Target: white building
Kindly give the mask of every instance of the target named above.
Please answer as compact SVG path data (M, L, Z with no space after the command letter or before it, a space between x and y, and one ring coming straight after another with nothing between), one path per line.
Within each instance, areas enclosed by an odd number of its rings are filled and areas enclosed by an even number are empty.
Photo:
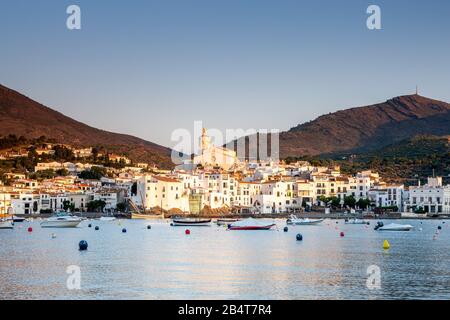
M14 214L40 214L40 198L38 194L26 193L20 193L11 198L11 205Z
M202 130L202 135L200 139L200 150L199 155L195 156L193 160L194 164L203 166L204 167L219 167L228 170L233 166L238 163L236 152L227 148L214 146L211 141L211 138L207 134L206 128Z
M404 192L404 185L385 185L371 189L368 193L368 197L372 204L379 208L397 207L399 212L403 212Z
M189 196L187 192L185 192L182 181L171 177L146 175L137 180L137 187L138 195L142 200L144 208L148 210L156 208L161 208L166 211L174 209L178 209L184 212L189 212Z
M409 197L407 201L405 201L405 210L408 212L413 212L417 210L422 210L430 214L450 214L450 185L443 186L441 177L429 178L427 184L423 186L410 187L409 192Z

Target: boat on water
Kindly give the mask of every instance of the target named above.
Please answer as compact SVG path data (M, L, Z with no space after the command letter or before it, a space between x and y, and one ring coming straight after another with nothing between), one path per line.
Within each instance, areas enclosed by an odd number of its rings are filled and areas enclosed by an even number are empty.
M13 215L9 220L13 221L14 223L18 222L19 223L25 221L26 219L25 217L21 217Z
M345 220L345 224L360 224L369 225L370 223L369 221L355 218L351 219L347 219Z
M82 219L78 217L74 216L72 216L64 212L61 212L41 222L40 224L42 228L74 228L78 226L82 221Z
M164 219L164 215L162 214L150 214L136 213L132 213L131 216L132 219Z
M0 229L13 229L14 227L13 221L11 220L6 220L2 219L1 221L0 219Z
M211 224L211 219L191 218L173 218L171 224L169 225L174 226L210 226Z
M374 229L374 230L379 231L409 231L414 228L412 225L406 225L394 223L389 224L385 226L383 222L378 222Z
M223 226L225 225L227 226L240 220L241 219L227 218L221 218L216 220L216 224L219 226Z
M99 218L99 221L115 221L116 219L115 217L111 217L103 216Z
M247 218L249 219L240 220L231 224L228 225L228 230L269 230L273 227L277 225L273 223L268 223L263 221L259 221L255 219L251 218Z
M305 218L303 219L298 217L294 215L291 215L289 219L285 220L288 225L316 225L325 220L323 219L315 219Z

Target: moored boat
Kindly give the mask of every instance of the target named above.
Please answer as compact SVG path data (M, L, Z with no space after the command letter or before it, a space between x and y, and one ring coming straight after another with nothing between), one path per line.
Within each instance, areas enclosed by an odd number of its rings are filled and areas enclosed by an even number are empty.
M345 224L363 224L367 225L371 223L370 222L365 220L354 218L352 219L347 219L345 220Z
M289 219L285 220L288 225L316 225L322 222L325 219L313 219L307 218L301 219L294 215L291 215Z
M10 220L2 220L4 219L0 220L0 229L13 229L14 227L14 225L12 221Z
M238 221L233 223L228 226L228 230L269 230L273 227L277 225L273 223L268 223L251 218L246 219Z
M172 218L171 226L210 226L211 220L211 219L191 218L174 218L173 220Z
M101 221L114 221L117 219L114 217L105 217L103 216L98 219Z
M240 220L241 219L227 218L219 218L221 219L217 219L216 224L219 226L228 225L236 222Z
M412 225L405 225L394 223L389 224L385 226L383 223L384 222L378 222L374 229L374 230L379 231L409 231L414 228Z
M131 216L132 219L164 219L164 215L162 214L150 214L136 213L132 213Z
M57 213L56 215L49 218L41 222L41 224L40 224L42 228L72 228L76 227L82 222L81 218L69 215L66 213Z

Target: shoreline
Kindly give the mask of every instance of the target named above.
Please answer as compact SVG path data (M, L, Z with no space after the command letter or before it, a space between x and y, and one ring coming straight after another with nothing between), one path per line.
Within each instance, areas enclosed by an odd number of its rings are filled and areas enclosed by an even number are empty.
M355 214L333 213L326 214L322 212L309 212L307 213L296 213L295 215L299 218L322 219L327 219L338 220L349 219L378 220L450 220L450 216L444 216L432 217L424 215L425 216L409 217L402 217L401 214L377 216L365 216L362 214ZM147 215L149 216L144 218L139 217L134 219L146 219L150 220L167 219L171 219L175 217L188 218L215 219L223 219L227 218L240 219L252 218L257 219L288 219L292 213L277 213L275 214L230 214L196 215L192 214L180 215L168 215L163 217L155 215ZM103 216L114 217L118 219L133 219L131 215L122 213L113 215L94 212L73 212L74 215L90 219L98 219ZM26 218L39 218L44 219L49 218L52 214L33 214L31 215L16 215Z

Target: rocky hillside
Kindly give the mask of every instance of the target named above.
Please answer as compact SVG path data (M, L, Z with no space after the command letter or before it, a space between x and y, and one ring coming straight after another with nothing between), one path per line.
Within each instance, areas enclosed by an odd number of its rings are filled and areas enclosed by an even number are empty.
M66 116L31 99L15 91L0 85L0 136L4 135L13 134L30 138L36 138L42 136L55 139L61 143L65 143L77 146L98 146L104 148L110 152L123 153L127 155L132 159L136 161L145 161L158 164L158 166L167 167L173 166L170 159L170 149L142 139L129 135L114 133L94 128Z
M440 136L450 134L450 104L417 95L411 95L393 98L383 103L362 107L348 109L322 116L313 121L297 126L281 134L280 139L281 156L294 156L304 154L312 155L326 153L349 151L363 151L374 150L417 135L427 134Z
M297 126L280 134L280 158L322 155L320 154L358 153L376 150L388 145L419 135L431 135L442 136L450 134L450 104L417 95L408 95L394 98L382 103L367 106L348 109L321 116L314 120ZM227 145L231 147L235 146L235 141Z

